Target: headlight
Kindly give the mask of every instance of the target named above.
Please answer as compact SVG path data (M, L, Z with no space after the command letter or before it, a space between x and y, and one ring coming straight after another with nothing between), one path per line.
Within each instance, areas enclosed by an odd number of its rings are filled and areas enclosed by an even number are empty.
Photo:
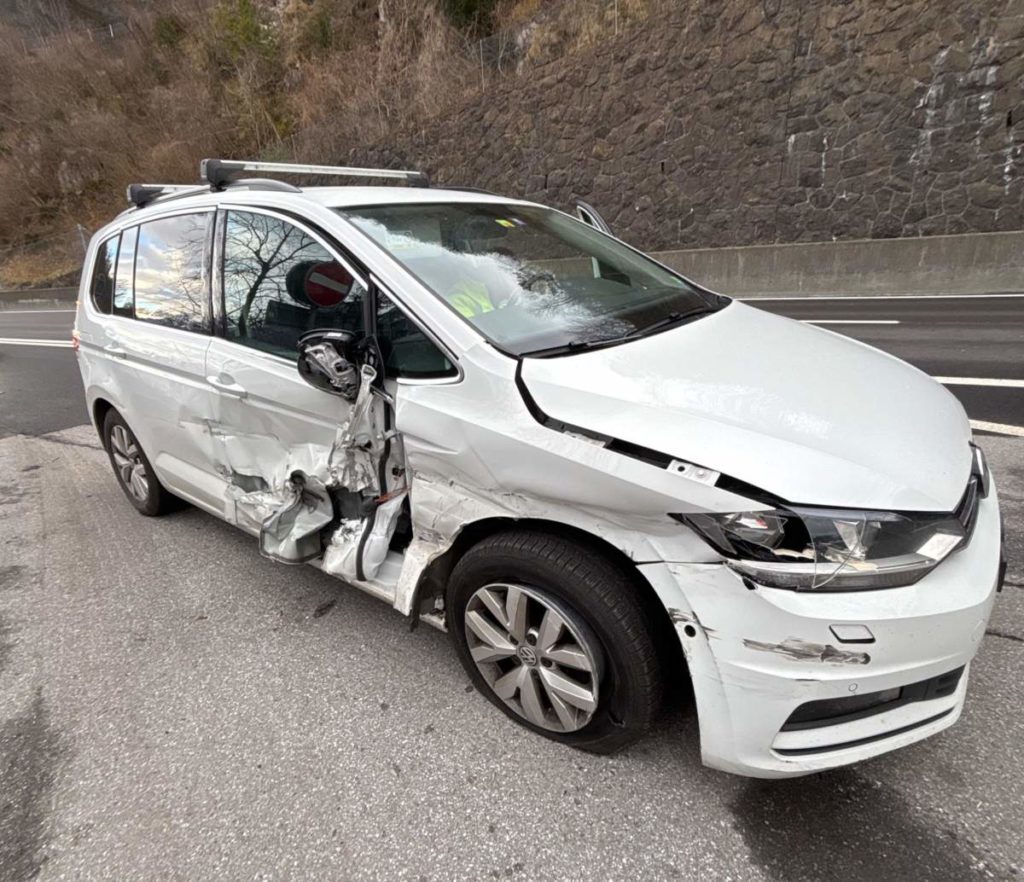
M965 541L965 530L956 516L940 514L905 514L877 511L832 510L797 507L786 509L720 514L690 514L673 516L695 530L721 554L732 569L762 585L786 589L835 591L873 589L909 585L919 580Z

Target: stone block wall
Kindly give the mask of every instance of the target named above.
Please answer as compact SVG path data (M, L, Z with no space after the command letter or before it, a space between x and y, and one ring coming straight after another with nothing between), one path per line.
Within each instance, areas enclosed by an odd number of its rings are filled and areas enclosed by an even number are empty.
M409 164L426 168L438 182L477 186L570 209L577 197L593 203L620 236L650 249L920 236L1024 229L1024 0L819 0L687 0L674 10L583 51L497 79L460 107L422 129L401 131L385 145L352 151L347 162Z

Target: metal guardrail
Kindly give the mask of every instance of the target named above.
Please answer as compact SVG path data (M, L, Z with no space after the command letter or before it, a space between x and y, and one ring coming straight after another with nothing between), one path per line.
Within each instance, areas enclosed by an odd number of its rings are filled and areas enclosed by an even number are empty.
M103 43L115 42L131 33L133 29L131 20L126 19L110 22L102 26L91 28L66 28L47 34L39 33L22 36L20 41L22 45L23 51L27 53L35 49L44 49L75 42L79 38L87 38L90 42Z

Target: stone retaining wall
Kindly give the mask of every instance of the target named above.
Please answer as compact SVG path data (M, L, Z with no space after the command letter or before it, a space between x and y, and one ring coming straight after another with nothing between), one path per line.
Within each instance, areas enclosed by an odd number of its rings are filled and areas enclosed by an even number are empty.
M377 149L352 150L348 164L410 164L427 168L439 181L482 187L569 208L577 196L592 203L623 238L657 249L923 236L1024 229L1024 0L942 3L931 0L722 0L689 1L669 16L636 27L595 47L500 79L463 107L424 129L402 133Z

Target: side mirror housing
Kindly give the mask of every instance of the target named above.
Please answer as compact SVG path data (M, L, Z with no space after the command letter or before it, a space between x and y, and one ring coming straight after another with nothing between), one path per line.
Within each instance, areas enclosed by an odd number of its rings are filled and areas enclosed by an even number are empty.
M357 336L351 332L342 330L315 330L303 334L298 341L298 354L297 365L300 376L313 387L342 397L349 401L354 401L359 391L360 379L355 341Z

